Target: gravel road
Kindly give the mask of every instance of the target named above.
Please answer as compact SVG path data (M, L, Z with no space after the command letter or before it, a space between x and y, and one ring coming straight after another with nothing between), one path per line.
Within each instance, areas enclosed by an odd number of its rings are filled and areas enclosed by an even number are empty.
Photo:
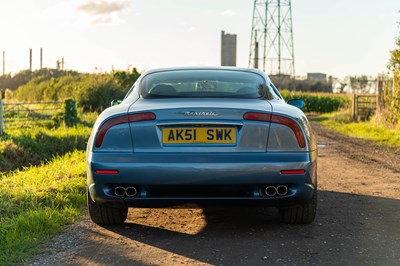
M288 225L280 223L277 210L273 209L171 209L130 209L127 223L120 226L100 227L90 222L88 217L84 217L77 223L71 226L63 233L53 238L46 247L46 251L25 264L32 265L242 265L400 265L400 150L391 150L367 141L351 138L327 130L317 124L313 124L314 129L318 136L319 150L318 172L319 176L319 193L317 218L312 225Z

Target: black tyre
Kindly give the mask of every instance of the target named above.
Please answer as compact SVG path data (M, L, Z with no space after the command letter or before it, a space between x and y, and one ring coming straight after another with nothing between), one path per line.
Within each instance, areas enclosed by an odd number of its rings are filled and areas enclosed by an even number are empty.
M281 219L284 223L293 224L309 224L313 222L315 218L316 214L317 206L317 191L315 191L311 201L301 206L291 208L281 209L279 211L281 218Z
M107 225L120 224L124 223L127 217L128 212L128 208L126 207L121 208L117 208L99 205L94 202L88 192L87 196L88 209L91 220L95 223L99 225Z

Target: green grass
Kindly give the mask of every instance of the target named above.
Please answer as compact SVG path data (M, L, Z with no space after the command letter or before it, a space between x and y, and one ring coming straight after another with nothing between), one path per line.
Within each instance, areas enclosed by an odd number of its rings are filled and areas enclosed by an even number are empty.
M338 132L352 137L361 138L374 141L388 146L394 146L400 148L400 129L389 129L381 126L375 125L371 121L359 122L349 122L345 115L336 113L331 113L318 116L316 121L329 128Z
M38 251L38 245L45 242L50 236L62 230L64 225L74 222L79 215L85 210L85 172L85 153L81 151L76 151L54 159L46 165L30 167L0 176L0 265L8 265L19 264L30 256Z
M51 160L53 156L62 155L75 150L85 150L87 141L90 135L91 127L82 125L70 128L64 127L49 129L45 127L35 127L27 129L19 128L7 129L0 138L0 170L4 172L19 169L24 166L39 165L47 161Z

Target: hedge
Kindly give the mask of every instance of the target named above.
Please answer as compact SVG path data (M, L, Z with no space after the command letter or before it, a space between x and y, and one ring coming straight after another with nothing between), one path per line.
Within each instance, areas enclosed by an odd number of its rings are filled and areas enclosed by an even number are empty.
M286 102L287 101L293 99L303 99L305 103L305 107L302 110L305 112L328 113L332 112L337 111L342 108L349 108L351 105L351 99L349 95L344 94L320 93L314 93L296 92L284 90L281 93Z

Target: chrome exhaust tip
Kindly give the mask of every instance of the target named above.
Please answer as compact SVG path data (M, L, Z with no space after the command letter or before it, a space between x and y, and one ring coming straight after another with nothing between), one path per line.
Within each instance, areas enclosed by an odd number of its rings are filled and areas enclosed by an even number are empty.
M121 197L125 196L126 192L126 189L125 188L121 186L118 186L114 188L114 194L119 197Z
M287 186L283 185L280 185L276 187L276 191L279 196L283 196L287 195L288 191L288 190Z
M125 193L127 197L132 197L136 196L138 191L137 191L136 187L130 186L132 187L128 187L125 189Z
M273 186L268 186L264 189L264 193L268 196L271 197L276 195L277 193L277 189Z

